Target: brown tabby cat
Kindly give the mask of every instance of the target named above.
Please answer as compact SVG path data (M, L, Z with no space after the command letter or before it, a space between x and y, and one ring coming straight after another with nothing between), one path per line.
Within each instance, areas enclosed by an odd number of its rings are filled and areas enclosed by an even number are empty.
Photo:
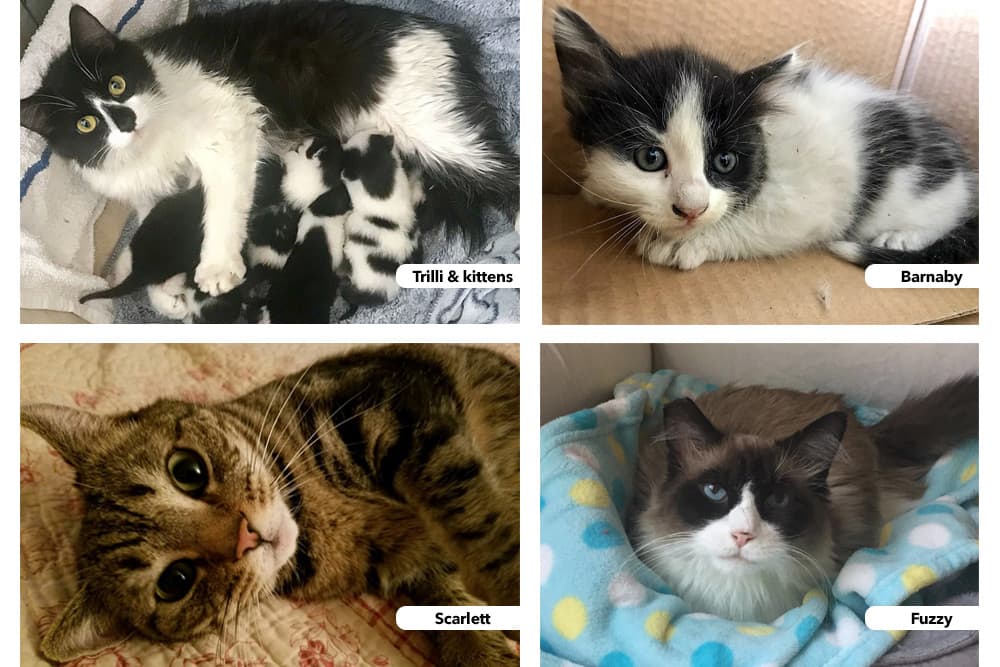
M978 378L967 378L945 385L926 396L909 399L872 427L861 426L840 395L754 387L727 387L690 399L675 400L664 407L664 431L659 437L640 444L635 503L630 512L630 537L638 554L693 610L742 621L770 622L799 603L809 589L824 586L853 551L877 545L881 525L913 506L925 490L924 476L935 461L955 445L978 434Z
M78 551L79 590L42 638L41 653L53 661L66 661L116 642L135 632L160 642L181 641L226 629L258 597L277 594L307 599L339 598L369 592L390 596L404 594L425 605L477 604L477 598L499 605L519 605L519 372L515 365L493 352L467 347L404 345L369 349L327 359L229 402L206 406L165 399L128 415L100 416L51 405L28 406L22 413L22 424L46 438L75 469L86 504ZM518 665L501 632L432 632L442 665Z

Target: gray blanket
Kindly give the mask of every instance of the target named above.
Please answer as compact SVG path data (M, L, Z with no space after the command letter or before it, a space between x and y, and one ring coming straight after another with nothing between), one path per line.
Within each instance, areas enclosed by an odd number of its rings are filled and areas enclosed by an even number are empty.
M357 4L372 4L400 9L464 28L474 39L482 53L480 69L500 113L501 127L512 146L518 147L519 136L519 3L514 0L351 0ZM476 288L472 289L407 289L393 302L379 306L362 307L346 323L516 323L519 319L519 290ZM489 211L485 220L486 244L471 258L462 239L448 236L441 231L425 235L422 241L426 263L520 263L519 235L513 230L513 221L494 211ZM115 321L124 323L167 322L150 305L144 291L114 301ZM195 4L193 12L210 12L241 4L238 0L204 0ZM127 225L107 267L112 267L117 256L127 244L138 225L134 215ZM334 310L343 310L343 304L338 304Z

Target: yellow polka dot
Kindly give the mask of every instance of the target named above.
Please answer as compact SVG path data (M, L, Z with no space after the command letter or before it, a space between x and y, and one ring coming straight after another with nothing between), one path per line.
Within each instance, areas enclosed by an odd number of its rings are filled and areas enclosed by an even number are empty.
M624 464L625 460L625 455L622 446L614 436L609 436L608 440L610 448L615 458L620 464Z
M971 463L963 470L960 477L960 481L964 483L968 481L977 474L978 467L976 463Z
M604 487L598 482L594 480L585 479L577 481L571 488L570 493L571 498L576 504L594 507L606 507L610 505L610 499Z
M675 627L670 624L671 615L665 611L657 611L650 614L645 621L644 628L647 634L655 640L662 642L668 642L673 635Z
M581 600L575 597L566 597L559 601L555 606L552 613L553 626L565 639L574 640L580 635L587 623L587 609Z
M882 528L880 533L879 542L879 548L885 548L888 544L893 532L892 525L891 523L886 523Z
M937 580L937 576L935 572L927 566L919 565L913 565L906 568L901 576L902 582L907 592L912 593L925 587Z
M650 390L654 388L654 384L650 382L647 382L642 385L642 388L646 390Z
M763 625L753 625L749 626L738 626L737 629L740 633L751 636L759 637L760 636L766 636L774 633L775 629L771 626Z
M892 630L888 631L894 642L898 642L907 634L908 630Z
M803 604L806 604L815 599L818 600L824 604L826 604L827 600L826 596L819 590L813 589L808 591L803 598Z

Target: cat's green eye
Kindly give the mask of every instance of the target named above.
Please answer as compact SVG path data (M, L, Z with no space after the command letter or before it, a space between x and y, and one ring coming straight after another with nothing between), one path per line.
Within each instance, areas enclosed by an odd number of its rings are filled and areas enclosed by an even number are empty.
M126 81L121 75L113 75L110 80L108 87L110 94L115 97L118 97L124 94L126 90Z
M98 120L96 116L92 115L88 115L79 119L76 124L76 130L82 134L87 134L93 132L96 128L98 124Z
M727 491L719 485L712 483L706 483L701 486L702 493L710 500L714 502L724 502L728 497Z
M778 490L772 492L768 497L766 502L773 507L781 508L788 505L790 498L788 494L783 491Z
M186 596L193 586L196 578L197 570L195 563L187 558L170 563L157 580L155 594L158 599L167 602L175 602Z
M190 495L197 496L203 493L208 483L208 468L203 458L197 453L188 449L177 449L170 454L167 464L168 471L173 482L181 491Z

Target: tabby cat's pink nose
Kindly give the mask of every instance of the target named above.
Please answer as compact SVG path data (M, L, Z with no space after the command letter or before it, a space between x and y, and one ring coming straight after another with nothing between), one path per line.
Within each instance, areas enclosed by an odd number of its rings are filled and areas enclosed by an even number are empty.
M246 552L256 547L260 542L260 536L250 528L247 520L244 516L240 523L236 551L236 560L241 559Z
M731 534L738 548L742 548L746 544L754 538L753 534L748 532L742 531L736 531Z

